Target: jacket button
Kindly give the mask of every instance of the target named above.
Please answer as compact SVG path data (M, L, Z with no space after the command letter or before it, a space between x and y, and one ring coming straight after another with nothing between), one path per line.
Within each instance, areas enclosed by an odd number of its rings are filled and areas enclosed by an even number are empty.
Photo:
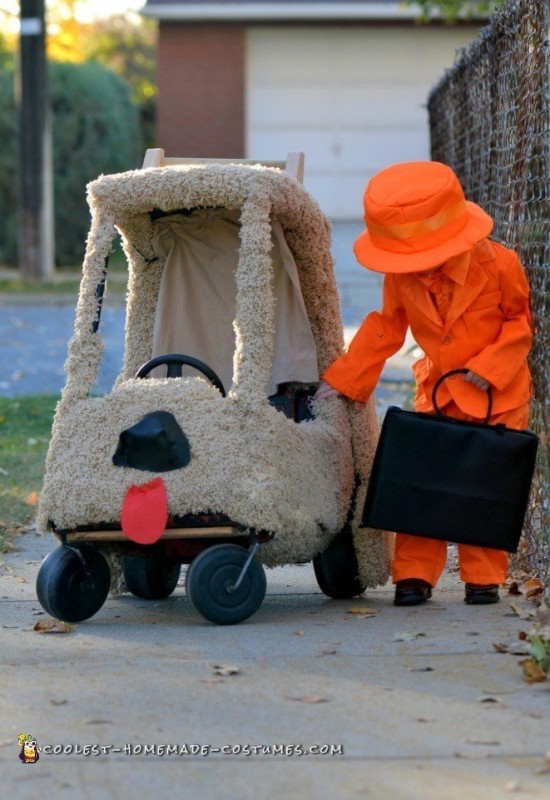
M446 345L449 344L451 344L454 340L453 336L449 335L447 335L442 339L442 343Z

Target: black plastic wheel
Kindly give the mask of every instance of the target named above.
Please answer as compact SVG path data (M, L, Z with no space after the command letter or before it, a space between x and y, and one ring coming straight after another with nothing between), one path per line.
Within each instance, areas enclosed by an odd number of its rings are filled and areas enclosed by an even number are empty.
M162 555L142 556L132 556L124 555L122 561L122 568L126 586L131 593L143 599L163 599L169 597L176 588L181 573L181 565L168 559Z
M76 553L76 548L60 546L44 559L37 576L36 589L39 602L46 612L54 617L67 622L79 622L90 618L101 608L107 597L111 579L109 566L101 553L90 546L81 546Z
M335 538L323 552L314 557L313 562L315 575L319 586L324 594L334 599L348 599L363 593L366 588L360 580L357 560L354 548L351 530L347 525Z
M231 587L235 584L248 557L248 551L240 546L232 545L216 545L208 548L199 554L192 562L187 571L186 578L186 593L193 607L208 621L221 625L236 624L245 620L257 611L265 597L266 589L266 576L262 565L253 558L239 587L232 592Z

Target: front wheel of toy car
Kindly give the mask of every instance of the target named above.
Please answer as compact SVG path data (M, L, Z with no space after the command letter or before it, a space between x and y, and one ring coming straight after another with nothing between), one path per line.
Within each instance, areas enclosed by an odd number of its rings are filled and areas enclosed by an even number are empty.
M318 554L313 560L314 571L319 586L324 594L334 599L348 599L363 593L366 588L359 577L359 570L353 542L353 537L350 529L347 525L335 538L322 553Z
M266 590L266 576L262 565L253 558L250 562L239 585L237 584L249 555L247 550L237 545L216 545L206 549L194 559L187 570L186 579L186 592L192 606L208 621L221 625L237 624L248 618L258 610L265 596Z
M37 576L36 589L39 602L46 612L58 619L68 622L80 622L93 616L104 604L110 588L110 569L103 555L92 547L84 546L76 548L62 546L54 550L44 559Z
M160 554L151 556L124 556L122 560L123 574L127 589L136 596L145 599L163 599L169 597L176 588L180 576L181 565L168 559Z

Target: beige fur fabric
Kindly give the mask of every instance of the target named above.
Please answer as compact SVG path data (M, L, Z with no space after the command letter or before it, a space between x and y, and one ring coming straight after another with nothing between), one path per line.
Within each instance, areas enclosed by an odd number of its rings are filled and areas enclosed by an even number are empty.
M317 350L320 374L342 352L343 340L339 301L330 250L330 224L300 183L280 170L259 166L195 165L149 169L101 177L89 185L88 198L92 214L75 326L66 364L67 380L55 417L39 511L39 526L42 531L118 522L124 497L130 485L148 483L156 474L113 466L111 459L121 431L156 409L172 412L191 443L191 461L188 467L162 474L167 490L170 513L178 516L206 511L222 512L243 525L275 532L274 540L259 549L264 564L275 565L308 560L325 548L347 519L356 473L362 482L353 520L354 540L362 582L370 587L387 581L391 552L391 535L357 528L378 433L373 402L359 412L341 398L315 403L316 420L296 424L270 406L265 395L273 351L274 299L272 294L271 219L277 216L295 260ZM236 278L237 287L233 381L226 399L202 377L136 380L132 375L152 354L154 316L163 264L153 253L150 210L166 211L198 207L240 209L241 243ZM124 364L113 391L103 397L90 397L102 356L101 332L91 333L97 314L96 288L105 274L105 262L118 229L130 267Z

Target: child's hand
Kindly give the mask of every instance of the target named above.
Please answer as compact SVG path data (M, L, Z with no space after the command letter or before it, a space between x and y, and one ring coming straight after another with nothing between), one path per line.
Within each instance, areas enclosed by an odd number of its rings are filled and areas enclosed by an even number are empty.
M464 380L472 383L479 388L485 391L489 388L489 382L482 377L476 373L472 371L468 371L464 377Z
M340 396L340 393L326 382L322 380L316 391L313 398L315 400L323 400L332 397Z
M325 381L321 381L320 385L314 395L313 400L322 400L327 399L331 397L342 396L341 393L332 387ZM355 410L362 410L364 403L355 400L354 405Z

